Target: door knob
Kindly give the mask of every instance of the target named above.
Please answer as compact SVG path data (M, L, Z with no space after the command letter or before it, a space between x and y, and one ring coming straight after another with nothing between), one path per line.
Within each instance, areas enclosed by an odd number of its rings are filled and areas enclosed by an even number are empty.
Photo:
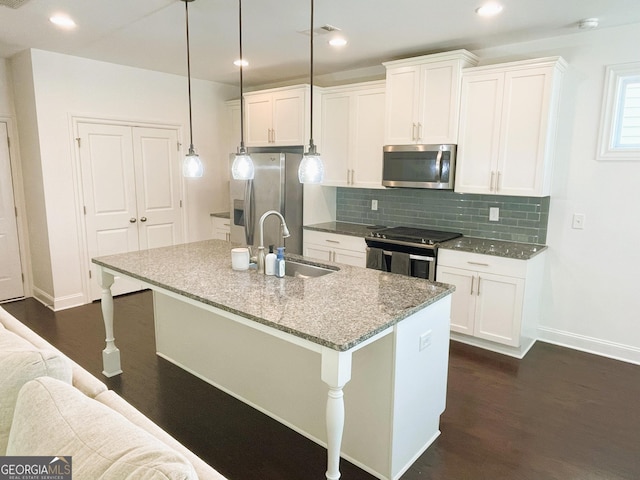
M134 223L138 220L137 219L133 217L129 219L130 223Z
M140 220L142 222L146 222L147 220L147 218L145 217L141 217Z

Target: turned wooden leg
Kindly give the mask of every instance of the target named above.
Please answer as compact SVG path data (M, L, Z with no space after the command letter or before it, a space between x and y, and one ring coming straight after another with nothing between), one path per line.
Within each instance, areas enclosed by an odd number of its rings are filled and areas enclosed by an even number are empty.
M343 392L343 387L351 379L351 352L340 352L323 347L322 358L322 379L329 387L326 411L327 445L327 464L326 479L331 480L338 480L340 476L339 465L345 415Z
M114 283L114 279L113 275L100 270L99 280L102 288L101 301L101 305L106 337L106 346L102 353L103 357L103 374L109 378L122 373L120 358L120 352L115 343L113 323L114 308L111 287Z

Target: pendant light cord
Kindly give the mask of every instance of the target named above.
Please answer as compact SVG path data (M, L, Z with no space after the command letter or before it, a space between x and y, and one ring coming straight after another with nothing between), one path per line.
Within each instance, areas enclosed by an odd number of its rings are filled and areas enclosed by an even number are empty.
M242 45L242 0L239 0L239 43L240 65L240 114L241 118L240 141L240 149L242 153L244 150L244 108L243 85L243 65L244 61Z
M193 151L193 138L192 115L191 88L190 54L189 29L189 24L188 3L193 0L182 0L185 1L186 23L186 33L187 55L188 88L189 114L190 138L190 151Z
M313 137L313 75L314 77L313 69L314 61L313 57L314 51L314 30L313 32L314 24L314 0L311 0L310 31L310 147L314 146Z

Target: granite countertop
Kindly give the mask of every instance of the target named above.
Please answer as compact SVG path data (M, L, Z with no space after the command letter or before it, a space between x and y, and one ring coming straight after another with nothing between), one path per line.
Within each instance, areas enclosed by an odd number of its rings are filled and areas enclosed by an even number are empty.
M159 287L339 351L345 351L453 292L454 287L417 278L329 262L322 264L339 270L324 276L313 278L278 277L261 275L254 270L234 271L231 267L231 243L219 240L208 240L193 243L94 258L93 262ZM289 259L316 264L296 255L285 255Z
M515 242L488 239L484 238L463 236L455 239L444 242L439 244L439 248L484 254L508 258L521 259L527 260L533 257L548 247L546 245ZM387 227L380 225L372 225L343 222L328 222L318 224L303 226L308 230L314 230L332 233L363 237L367 236L369 232Z
M230 214L229 210L224 212L210 213L211 218L212 217L215 217L228 219L230 218Z
M528 260L546 249L546 245L524 243L495 240L473 237L460 237L440 244L438 248L445 249L463 251L516 259Z
M372 225L343 222L332 221L328 222L310 225L304 225L304 229L324 232L361 237L366 237L369 232L384 228L387 226L379 225Z

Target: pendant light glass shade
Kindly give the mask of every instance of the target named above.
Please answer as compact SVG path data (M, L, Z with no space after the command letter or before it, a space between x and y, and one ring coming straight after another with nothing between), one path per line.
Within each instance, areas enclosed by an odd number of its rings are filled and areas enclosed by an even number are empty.
M204 169L201 161L198 154L194 150L192 145L188 153L183 160L183 176L189 178L198 178L203 176Z
M311 144L309 147L309 151L304 153L298 171L298 178L300 183L317 184L322 183L324 176L324 168L322 160L319 153L316 150L315 145Z
M240 180L252 180L254 177L255 171L253 162L250 156L246 151L239 151L236 155L233 162L232 167L232 175L233 179Z
M243 84L243 69L246 64L242 50L242 1L239 0L239 48L240 58L239 62L240 74L240 119L241 123L240 136L240 144L232 165L231 170L232 178L236 180L253 180L255 171L254 165L252 160L244 145L244 107Z
M195 153L193 142L192 108L191 95L190 53L189 32L188 2L189 3L195 0L183 0L185 4L186 32L187 60L188 86L189 117L190 137L190 147L188 153L183 160L183 176L190 178L198 178L203 176L204 169L201 161L199 155Z
M311 10L310 21L311 25L310 32L310 138L308 151L304 153L298 171L299 183L316 184L322 183L324 178L324 167L320 155L316 150L313 139L313 52L314 30L313 32L314 22L314 0L311 0Z

